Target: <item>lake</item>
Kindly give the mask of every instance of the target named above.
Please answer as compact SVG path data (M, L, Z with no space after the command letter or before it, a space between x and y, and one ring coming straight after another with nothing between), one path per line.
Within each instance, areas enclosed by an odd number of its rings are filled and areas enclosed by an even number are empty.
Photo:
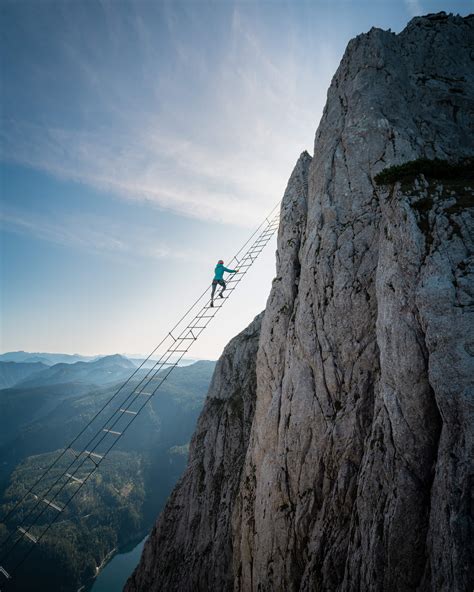
M100 573L89 592L120 592L139 561L143 547L147 537L146 537L136 545L132 550L116 554Z

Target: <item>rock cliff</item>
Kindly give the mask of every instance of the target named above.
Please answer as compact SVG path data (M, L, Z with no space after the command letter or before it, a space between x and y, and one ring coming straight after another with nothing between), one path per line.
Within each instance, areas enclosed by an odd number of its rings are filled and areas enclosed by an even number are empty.
M316 135L313 160L303 152L291 177L282 204L276 273L262 323L255 368L251 359L257 348L257 328L250 326L252 346L239 336L223 354L193 442L189 466L150 538L140 564L126 588L127 592L161 590L310 591L472 591L473 523L470 513L472 500L474 332L473 171L450 178L417 175L386 185L377 185L373 178L384 168L425 157L454 161L474 154L474 18L439 14L413 19L399 36L376 28L350 42L328 92L327 103ZM229 416L232 404L239 411Z

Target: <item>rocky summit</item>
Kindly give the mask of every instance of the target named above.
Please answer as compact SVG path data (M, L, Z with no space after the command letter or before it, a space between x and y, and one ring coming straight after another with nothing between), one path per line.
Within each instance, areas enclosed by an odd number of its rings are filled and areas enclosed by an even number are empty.
M350 42L329 89L326 107L316 134L313 157L301 154L282 200L276 272L265 312L227 346L219 363L191 447L188 467L145 546L141 562L125 587L127 592L178 591L412 591L463 592L473 589L473 534L472 506L474 359L473 211L474 181L470 159L474 153L474 18L440 14L414 18L400 34L374 29Z

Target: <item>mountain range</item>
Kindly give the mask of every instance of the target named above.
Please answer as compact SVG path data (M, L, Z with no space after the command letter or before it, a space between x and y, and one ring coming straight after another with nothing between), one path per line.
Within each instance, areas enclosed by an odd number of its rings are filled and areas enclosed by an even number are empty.
M2 361L0 364L0 389L11 387L32 375L36 374L49 367L47 364L40 362L14 362L12 361L8 362Z
M84 489L84 494L76 498L67 516L54 525L41 548L33 556L30 569L15 579L14 589L19 592L47 589L68 592L75 590L96 575L98 567L113 550L143 537L184 467L190 437L207 391L214 365L212 361L200 361L191 365L176 368L131 427ZM50 366L37 362L0 362L0 375L13 386L0 390L0 516L4 515L62 450L81 430L100 408L114 395L137 368L136 364L122 355L112 355L90 361L59 362ZM6 537L17 524L18 515L0 525L0 539ZM64 566L60 574L55 569L58 560ZM57 464L60 469L67 461L67 455ZM26 499L23 511L34 501ZM95 542L90 546L91 536Z
M45 368L23 380L16 383L16 387L27 388L30 386L42 386L74 382L81 382L99 385L121 380L127 378L137 367L133 362L120 355L116 355L106 356L90 362L79 361L72 363L57 363L52 366Z
M58 363L72 363L80 361L89 361L95 359L100 356L84 356L77 354L48 353L40 352L32 353L20 350L22 351L6 352L0 355L0 361L17 362L25 362L29 363L36 362L40 362L48 365L52 365Z

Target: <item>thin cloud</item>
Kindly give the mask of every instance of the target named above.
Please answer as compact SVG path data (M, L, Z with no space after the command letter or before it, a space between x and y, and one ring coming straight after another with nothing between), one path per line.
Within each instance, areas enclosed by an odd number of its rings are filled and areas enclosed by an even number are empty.
M423 11L420 0L404 0L406 6L410 15L414 17L415 16L419 16L423 14Z
M290 171L275 173L274 163L263 162L258 166L251 151L238 154L233 157L228 154L220 154L184 139L162 134L158 129L135 132L135 137L113 133L107 136L56 129L48 129L33 125L17 124L4 127L3 145L7 160L45 171L56 176L93 186L132 200L143 200L164 208L195 218L252 227L270 209L280 196L283 188L280 180L274 181L278 174L287 176ZM257 129L257 134L265 134L264 128Z
M5 127L2 141L6 160L45 171L55 176L96 187L130 200L140 200L194 218L252 227L272 206L282 189L274 186L272 170L255 170L254 175L249 178L248 171L256 166L249 157L238 157L234 161L212 154L201 147L179 138L165 137L158 131L143 130L132 137L114 133L105 138L100 135L82 132L72 132L61 129L48 129L32 125L18 124Z
M251 228L259 222L282 196L292 167L301 151L310 147L318 118L325 100L325 89L335 67L336 58L330 50L313 52L296 44L285 47L264 45L257 25L238 6L229 12L228 36L214 53L208 43L196 44L189 32L180 27L173 5L165 4L162 11L170 33L166 58L161 57L158 37L150 34L152 22L139 15L132 20L136 39L137 70L141 71L143 88L134 89L118 68L104 68L107 62L87 51L79 52L76 36L63 34L62 43L72 72L79 73L88 92L75 106L83 115L83 124L78 131L66 118L61 124L52 124L52 119L42 118L47 123L8 119L3 126L3 159L108 192L122 199L141 201L188 217ZM111 41L123 35L123 23L109 2L101 2L112 53L116 57ZM185 4L186 22L199 31L199 19L206 19L199 7ZM108 116L97 120L87 115L95 110Z
M127 226L127 232L120 226L111 224L110 220L92 216L63 215L51 220L45 216L35 213L3 209L0 213L0 226L3 230L39 239L68 247L77 248L96 253L120 256L129 256L159 260L164 259L199 259L199 255L192 251L180 248L172 248L168 245L162 245L157 242L149 228ZM102 228L108 228L108 232L104 232ZM123 238L123 234L127 234L127 239Z

